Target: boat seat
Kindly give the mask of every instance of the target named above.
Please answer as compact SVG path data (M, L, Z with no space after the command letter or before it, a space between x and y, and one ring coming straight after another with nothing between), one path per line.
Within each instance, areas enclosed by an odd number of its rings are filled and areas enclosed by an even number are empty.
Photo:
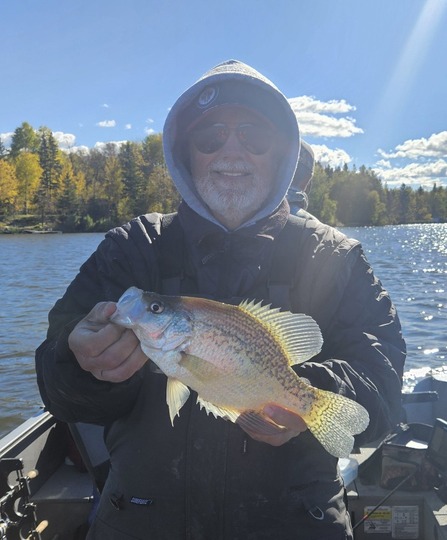
M415 385L413 393L404 396L403 403L405 410L407 423L424 423L432 426L436 417L447 419L447 373L435 373L421 380ZM420 395L420 400L416 399ZM425 395L427 399L423 399ZM406 398L414 398L412 399L404 399Z

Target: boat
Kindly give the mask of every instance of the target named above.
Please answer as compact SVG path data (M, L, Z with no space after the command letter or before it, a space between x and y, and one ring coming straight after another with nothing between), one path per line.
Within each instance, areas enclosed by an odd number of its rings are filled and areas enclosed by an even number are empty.
M349 457L340 461L340 470L347 486L349 508L354 528L354 540L378 540L389 539L412 540L447 540L447 372L433 372L418 383L412 393L402 395L407 416L406 421L384 439L354 450ZM108 455L103 440L103 428L86 424L64 424L43 409L0 439L0 538L6 540L81 540L85 538L107 473ZM383 487L384 456L389 446L404 464L408 452L420 452L424 460L429 462L436 475L427 485L414 486L415 471L397 468L398 474L392 486Z

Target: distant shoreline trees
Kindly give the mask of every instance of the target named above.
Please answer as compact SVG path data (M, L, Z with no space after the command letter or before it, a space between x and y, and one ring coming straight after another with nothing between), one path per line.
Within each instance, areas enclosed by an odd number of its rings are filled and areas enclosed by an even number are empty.
M127 142L119 146L108 142L102 149L66 153L60 149L51 131L45 127L35 130L25 122L14 131L9 152L0 139L0 224L28 224L40 229L55 228L68 232L104 231L145 212L170 212L175 210L180 200L166 167L163 154L161 134L148 135L142 142ZM309 197L309 211L325 222L335 225L355 226L435 222L447 222L447 189L435 184L430 192L423 189L414 190L403 183L400 188L390 189L370 170L363 166L357 169L323 167L317 163Z
M347 166L335 169L329 167L323 168L317 163L309 195L309 211L322 220L333 225L360 226L373 226L415 223L447 222L447 189L434 184L431 192L421 188L414 190L403 182L399 188L391 189L383 185L381 181L373 171L363 166L358 169L349 170Z

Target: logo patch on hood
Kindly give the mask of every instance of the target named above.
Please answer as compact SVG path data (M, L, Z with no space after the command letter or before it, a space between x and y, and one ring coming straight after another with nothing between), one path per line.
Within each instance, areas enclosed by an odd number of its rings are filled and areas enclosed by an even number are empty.
M217 97L219 92L217 87L212 86L208 86L202 91L197 100L197 106L204 109L208 107L215 101Z

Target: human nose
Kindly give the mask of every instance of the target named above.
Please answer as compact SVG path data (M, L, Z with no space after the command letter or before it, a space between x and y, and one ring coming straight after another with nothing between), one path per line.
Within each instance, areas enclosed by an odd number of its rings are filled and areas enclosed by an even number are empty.
M222 151L231 152L241 152L245 150L245 149L241 142L239 137L237 128L228 128L228 136L222 148Z

